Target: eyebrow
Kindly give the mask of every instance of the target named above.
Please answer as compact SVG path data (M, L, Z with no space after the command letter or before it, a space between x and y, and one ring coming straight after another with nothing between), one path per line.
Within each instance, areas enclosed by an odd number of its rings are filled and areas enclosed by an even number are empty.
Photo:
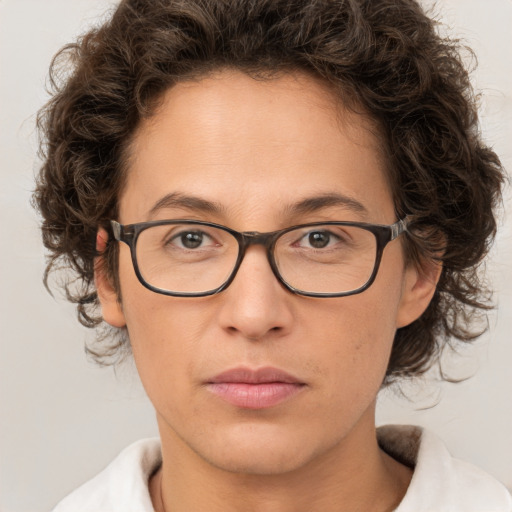
M166 195L156 202L153 207L149 211L149 216L152 216L160 210L167 208L181 208L200 211L205 213L218 214L224 211L225 209L221 204L214 202L195 196L186 195L178 192L174 192Z
M313 213L319 210L326 208L340 206L360 214L368 214L367 208L361 203L355 199L348 196L335 193L328 193L322 195L306 198L285 208L287 212L293 215Z

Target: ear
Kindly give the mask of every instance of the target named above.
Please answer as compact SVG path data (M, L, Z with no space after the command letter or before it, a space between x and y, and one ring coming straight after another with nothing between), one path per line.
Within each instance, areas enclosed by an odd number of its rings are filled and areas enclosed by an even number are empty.
M419 318L427 308L435 292L442 270L442 262L434 260L428 260L417 266L411 263L406 269L403 289L397 315L396 327L399 328L410 324Z
M94 272L95 284L98 295L100 301L103 319L109 324L115 327L121 328L126 326L124 315L118 295L112 283L106 274L104 266L105 262L103 254L107 245L108 237L108 233L102 227L97 231L96 245L96 249L99 256L96 257L94 265Z

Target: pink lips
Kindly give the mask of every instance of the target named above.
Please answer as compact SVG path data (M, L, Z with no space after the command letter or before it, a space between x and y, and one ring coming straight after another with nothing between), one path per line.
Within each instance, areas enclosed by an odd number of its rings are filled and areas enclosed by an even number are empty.
M209 391L233 405L243 408L252 409L261 409L275 406L298 393L306 385L284 371L269 367L256 370L244 368L237 368L221 373L206 383Z

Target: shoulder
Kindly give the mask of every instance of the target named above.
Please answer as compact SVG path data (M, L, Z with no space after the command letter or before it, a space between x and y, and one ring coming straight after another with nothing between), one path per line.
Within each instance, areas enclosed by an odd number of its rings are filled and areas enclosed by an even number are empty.
M127 447L100 473L67 496L54 508L53 512L116 512L120 510L124 512L138 512L153 511L148 488L148 481L151 475L161 465L161 450L159 438L140 440Z
M378 429L379 443L383 450L401 462L414 468L413 477L406 494L395 512L512 512L512 497L505 487L496 479L473 465L452 457L441 440L432 433L418 427L406 426L385 426Z

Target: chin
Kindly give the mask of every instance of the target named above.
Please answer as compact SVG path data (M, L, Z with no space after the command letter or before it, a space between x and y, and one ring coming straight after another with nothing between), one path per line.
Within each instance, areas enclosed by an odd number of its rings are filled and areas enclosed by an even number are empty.
M309 463L322 448L310 445L311 436L301 436L297 432L283 431L276 432L275 428L266 428L261 425L246 425L237 427L236 432L223 432L223 435L208 439L208 446L195 447L196 453L212 466L231 473L253 475L273 475L289 473L299 469Z
M267 447L267 453L263 453L260 446L258 450L243 451L241 454L239 450L234 450L234 453L215 457L213 454L211 458L205 457L205 461L214 467L230 473L258 476L273 475L281 475L293 472L306 465L308 461L307 457L302 457L295 451L281 450L277 453Z

